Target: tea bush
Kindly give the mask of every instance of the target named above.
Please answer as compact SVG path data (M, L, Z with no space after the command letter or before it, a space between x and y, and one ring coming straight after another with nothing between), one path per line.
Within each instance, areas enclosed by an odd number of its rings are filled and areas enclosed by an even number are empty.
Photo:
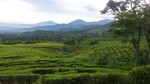
M133 83L136 84L150 84L150 65L148 66L144 66L133 69L130 73L131 74L129 74L132 79Z

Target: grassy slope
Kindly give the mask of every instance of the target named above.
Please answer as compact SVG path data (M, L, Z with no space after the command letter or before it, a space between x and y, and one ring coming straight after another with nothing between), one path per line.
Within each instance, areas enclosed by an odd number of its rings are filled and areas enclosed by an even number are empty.
M24 44L6 45L0 45L0 65L1 65L0 72L1 72L0 74L11 74L15 72L20 74L23 73L31 73L32 71L32 70L40 68L51 68L49 69L62 67L77 68L82 68L98 66L93 62L89 61L89 54L93 52L98 46L96 45L91 46L89 45L84 45L88 43L86 40L87 43L83 43L82 47L83 48L75 51L67 52L66 53L63 49L63 46L65 45L58 43L44 43L28 44ZM107 42L106 44L108 44ZM101 46L100 44L99 46Z
M86 73L93 74L110 74L114 73L121 74L128 74L128 71L126 71L115 69L109 69L109 63L107 66L108 68L102 68L99 64L98 66L96 62L98 58L98 57L106 53L110 53L111 55L116 57L116 59L120 59L120 57L118 56L124 55L122 56L130 55L134 55L129 51L128 47L129 48L132 46L128 44L123 44L118 41L99 41L99 43L94 45L89 45L89 41L87 40L83 42L82 43L79 48L75 47L75 50L70 47L68 47L72 49L68 49L71 51L64 51L64 44L50 42L44 43L28 44L24 44L6 45L0 44L0 76L15 75L40 75L44 75L49 78L49 76L51 80L53 76L57 78L58 77L60 78L64 76L69 76L69 74L74 74L74 76L78 74ZM92 55L94 54L99 54L97 55Z

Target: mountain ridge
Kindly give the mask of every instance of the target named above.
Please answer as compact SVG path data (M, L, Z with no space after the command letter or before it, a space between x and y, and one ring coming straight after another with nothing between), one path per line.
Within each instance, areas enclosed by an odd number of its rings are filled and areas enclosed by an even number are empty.
M67 24L71 25L87 25L89 23L81 19L78 19L73 21Z
M33 25L37 26L51 26L59 24L55 22L54 22L50 20L50 21L41 22Z
M13 28L16 26L11 25L13 26L9 26L12 28L9 28L9 27L5 29L6 28L1 27L1 24L0 26L0 30L9 30L19 32L26 32L30 31L43 30L48 30L55 31L62 30L66 31L73 30L80 30L92 28L99 27L103 27L101 26L112 22L114 21L110 19L99 20L101 21L89 22L87 22L81 19L76 19L78 20L75 20L67 24L59 24L52 21L48 21L35 24L31 25L20 25L16 28Z

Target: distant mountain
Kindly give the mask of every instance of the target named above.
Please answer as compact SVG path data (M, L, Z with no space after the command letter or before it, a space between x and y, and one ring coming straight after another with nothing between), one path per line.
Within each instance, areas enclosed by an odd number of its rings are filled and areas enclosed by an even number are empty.
M37 26L30 28L19 29L18 31L24 32L33 31L39 30L50 31L65 31L80 30L90 29L94 28L92 29L97 28L109 28L110 26L109 22L110 23L114 20L107 19L95 22L87 22L80 19L78 19L76 20L71 22L67 24L59 24L55 23L57 24L50 26L43 26L45 25L41 26ZM45 23L49 23L47 22L43 22L43 24Z
M72 25L103 25L113 22L113 20L109 19L100 20L100 21L91 22L87 22L80 19L76 19L78 20L73 21L67 24Z
M20 32L27 32L31 31L31 32L39 30L46 31L68 31L81 30L93 29L98 28L110 28L110 24L100 25L76 25L62 24L57 24L59 25L49 26L40 26L31 28L19 29Z
M88 22L86 22L80 19L76 19L78 20L73 21L67 24L72 25L88 25Z
M95 24L103 25L113 22L113 20L109 19L105 19L100 21L95 22Z
M113 20L109 19L106 19L102 20L93 22L89 22L89 24L94 25L103 25L113 22Z
M17 29L26 28L32 28L34 26L27 24L5 24L7 23L3 24L5 23L0 23L0 32L4 33L5 32L13 32L17 30Z
M57 24L59 24L52 21L45 21L47 22L43 22L35 24L33 25L35 26L52 26Z
M9 29L17 28L21 28L32 27L32 25L24 24L8 24L0 23L0 29L4 29L11 28Z
M29 24L0 24L0 32L6 31L17 32L26 32L31 31L31 32L33 31L40 30L44 30L48 31L46 30L57 31L63 31L78 30L90 29L95 28L103 28L105 26L106 28L111 26L107 25L112 22L113 22L113 20L107 19L99 21L93 22L87 22L80 19L78 19L76 20L71 22L67 24L58 24L52 21L48 21L35 24L27 25Z
M58 24L52 21L45 21L47 22L43 22L35 24L10 24L4 23L0 23L0 32L19 32L25 29L26 30L32 30L33 27L37 27L46 26L52 26ZM30 28L32 29L29 29Z

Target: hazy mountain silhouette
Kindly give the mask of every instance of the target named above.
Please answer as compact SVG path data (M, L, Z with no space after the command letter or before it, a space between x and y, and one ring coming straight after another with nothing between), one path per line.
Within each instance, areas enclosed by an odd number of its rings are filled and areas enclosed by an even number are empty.
M59 24L52 21L45 21L47 22L43 22L35 24L33 25L35 26L52 26L57 24Z
M0 24L0 30L3 31L1 30L9 31L9 30L17 32L26 32L30 31L43 30L51 30L56 31L60 30L63 31L76 30L80 30L93 28L104 27L104 25L107 26L107 24L112 22L114 20L107 19L99 21L91 22L87 22L80 19L76 19L78 20L75 20L67 24L59 24L52 21L48 21L35 24L30 25L22 24L24 25L18 24L6 24L4 25Z
M73 21L69 23L67 24L69 25L88 25L88 22L86 22L80 19L78 19Z

